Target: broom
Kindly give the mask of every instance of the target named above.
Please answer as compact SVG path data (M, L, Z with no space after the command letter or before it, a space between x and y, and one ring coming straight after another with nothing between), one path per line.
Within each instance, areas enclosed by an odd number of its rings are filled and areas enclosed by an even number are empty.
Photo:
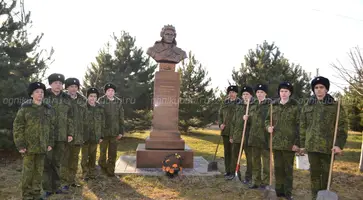
M329 173L327 189L319 191L317 196L317 200L338 200L338 198L337 194L331 191L330 192L330 187L332 175L333 166L334 158L335 153L333 152L332 151L331 160ZM333 143L333 147L334 147L336 140L337 135L338 123L340 112L340 105L341 103L339 98L338 102L336 119L334 135Z
M235 181L239 181L238 174L238 172L240 168L240 161L243 147L245 134L246 131L247 121L246 119L244 122L244 125L243 130L241 143L239 152L238 159L235 171L235 175L233 179ZM246 114L244 115L248 115L249 111L249 107L250 101L249 99L247 102Z
M273 138L272 133L268 133L270 134L269 149L270 147L270 171L269 184L270 185L265 188L264 197L265 200L277 200L277 197L275 189L272 188L272 169L273 171L272 162L272 140ZM272 110L273 112L272 106L272 102L270 105L270 124L271 128L273 124L272 121Z

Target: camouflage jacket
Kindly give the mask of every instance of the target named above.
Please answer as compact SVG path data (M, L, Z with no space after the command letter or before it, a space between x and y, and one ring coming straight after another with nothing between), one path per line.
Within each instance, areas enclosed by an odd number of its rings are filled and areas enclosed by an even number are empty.
M86 119L87 119L84 130L84 141L95 144L93 143L98 143L99 139L103 139L104 135L105 125L105 111L103 107L103 106L98 103L94 106L87 104Z
M219 128L222 124L225 124L225 128L221 131L221 135L224 136L230 136L231 134L232 128L232 122L234 113L236 110L236 105L241 104L242 102L242 100L238 98L237 97L235 101L231 101L230 99L226 99L221 106L219 110L219 116L218 120L219 124Z
M232 135L229 137L233 139L233 143L241 143L242 139L242 135L244 127L244 123L243 116L246 114L247 104L244 104L242 100L240 104L237 104L236 109L233 116L232 125L232 132L231 130ZM250 125L250 120L247 120L246 133L245 131L244 145L246 145L248 144L248 140ZM250 108L253 102L253 99L250 103Z
M292 151L292 146L295 145L299 146L299 129L300 109L299 105L297 101L293 99L289 99L289 101L284 105L280 103L280 99L276 99L272 104L273 108L272 117L272 126L274 126L273 137L272 146L273 144L273 149L278 150L283 150ZM266 118L265 124L266 130L270 125L270 114L271 109L269 109Z
M67 93L62 92L58 95L57 96L53 94L49 88L45 93L45 97L44 102L51 105L55 112L56 123L55 124L55 135L54 137L55 141L60 141L67 142L67 136L74 136L73 121L73 113L69 95L65 94Z
M265 121L271 101L271 99L267 98L260 103L259 103L258 99L255 99L252 103L251 108L250 106L249 116L248 120L249 120L251 125L249 133L248 146L257 147L267 149L269 148L268 141L269 143L269 134L265 128Z
M99 98L98 102L104 107L105 111L105 131L104 135L105 137L112 136L117 136L120 134L124 135L124 110L123 108L121 99L120 99L115 96L113 101L111 101L106 97L108 96L103 96Z
M16 146L19 150L25 148L27 149L26 153L33 153L38 154L47 152L47 147L49 146L54 147L54 131L55 115L54 111L49 104L36 105L32 103L32 100L28 100L22 104L17 114L13 124L13 128L14 142Z
M84 135L84 128L86 123L87 123L86 119L87 111L87 101L86 97L79 93L77 93L77 98L73 99L74 98L70 98L71 106L72 106L73 120L72 118L74 132L73 139L71 143L71 144L80 145L84 143L83 139Z
M308 101L303 107L301 111L300 120L300 144L301 148L305 148L309 152L317 152L321 153L330 154L333 146L333 142L337 109L337 103L331 95L327 94L324 99L319 101L314 95ZM338 128L336 141L335 146L339 146L342 150L345 145L347 138L347 130L346 115L344 111L343 106L341 106L340 114L338 124Z

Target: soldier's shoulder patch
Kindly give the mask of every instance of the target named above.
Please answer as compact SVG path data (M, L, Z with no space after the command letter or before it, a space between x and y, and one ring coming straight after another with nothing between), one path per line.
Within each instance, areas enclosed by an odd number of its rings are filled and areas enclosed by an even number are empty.
M53 107L51 105L47 103L43 103L43 106L48 109L51 109Z
M28 100L27 100L21 104L22 109L24 107L31 107L32 105L32 100L30 99Z
M119 97L115 96L114 95L115 100L119 102L121 102L121 99Z
M243 104L243 100L239 98L236 99L236 104Z
M100 102L104 101L105 99L105 95L104 95L98 98L99 103Z
M105 107L101 104L97 102L96 103L96 107L99 108L103 108Z
M82 94L77 92L77 97L81 99L86 101L88 99Z
M270 104L273 103L273 99L269 98L266 98L265 101L266 104Z
M298 105L300 103L295 99L290 99L290 103L293 105Z
M274 99L276 100L271 100L271 104L276 105L280 104L279 103L279 99Z

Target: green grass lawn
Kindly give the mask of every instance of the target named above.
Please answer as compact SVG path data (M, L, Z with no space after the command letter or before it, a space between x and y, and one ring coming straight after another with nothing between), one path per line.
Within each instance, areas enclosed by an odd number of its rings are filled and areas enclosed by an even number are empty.
M206 199L210 200L214 199L218 200L225 199L246 199L253 200L262 199L262 192L257 190L250 190L239 182L225 181L222 175L217 177L187 177L183 176L172 179L166 177L152 177L132 175L126 175L119 178L114 177L110 178L104 175L100 170L98 180L86 182L81 182L82 188L73 189L69 195L54 195L49 199L101 199L105 200L124 199L192 199ZM344 155L337 158L334 167L332 190L338 194L340 199L349 200L356 200L361 199L360 191L363 186L363 174L358 171L362 134L350 132L348 142L344 151ZM13 161L1 161L0 166L0 199L20 199L20 193L19 187L21 174L21 160L11 156ZM185 141L195 152L195 156L202 156L210 162L213 158L214 154L219 138L219 131L209 130L199 130L182 136ZM310 199L310 186L309 171L294 170L294 197L298 200ZM127 135L120 141L118 151L118 156L125 155L135 155L135 151L138 143L144 143L144 139L150 134L146 132ZM223 172L223 144L221 143L217 156L220 171ZM242 166L242 174L244 174L245 166L244 156L241 162Z

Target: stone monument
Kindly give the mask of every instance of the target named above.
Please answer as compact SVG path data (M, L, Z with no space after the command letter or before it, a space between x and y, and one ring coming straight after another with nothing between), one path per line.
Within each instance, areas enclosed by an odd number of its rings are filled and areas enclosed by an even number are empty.
M173 153L177 153L181 155L183 159L183 168L193 168L193 152L181 137L178 128L178 122L180 86L180 76L178 72L175 72L175 65L187 57L186 52L176 46L176 29L171 25L165 25L162 29L160 35L163 38L159 41L156 41L154 45L147 50L147 54L151 57L158 63L159 69L155 74L154 87L152 129L150 135L146 140L144 144L139 144L136 152L136 168L160 168L165 157L166 156Z

